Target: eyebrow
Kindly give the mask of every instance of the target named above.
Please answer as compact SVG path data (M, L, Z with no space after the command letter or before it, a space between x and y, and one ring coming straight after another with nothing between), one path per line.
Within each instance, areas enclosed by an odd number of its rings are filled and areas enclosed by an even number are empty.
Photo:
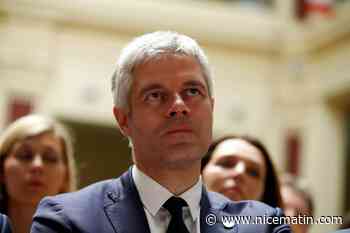
M184 84L184 86L199 86L204 89L206 90L206 89L205 85L201 82L196 80L188 80L190 81L186 81Z
M260 168L260 166L258 162L250 160L240 158L240 159L237 158L235 154L228 154L220 157L217 161L220 162L227 160L241 160L245 161L248 165L254 166L256 168Z
M141 96L145 93L149 92L149 91L157 89L160 89L165 88L161 85L156 83L150 84L140 89L139 96ZM198 86L206 90L206 89L205 85L201 82L196 80L189 80L184 83L183 86Z
M13 143L12 150L18 150L22 148L31 148L31 144L28 142L24 140L24 141L21 142L19 141L14 144Z
M148 92L152 90L159 89L163 88L162 85L154 83L155 84L151 84L146 86L142 88L141 89L139 93L139 96L142 96L143 94Z

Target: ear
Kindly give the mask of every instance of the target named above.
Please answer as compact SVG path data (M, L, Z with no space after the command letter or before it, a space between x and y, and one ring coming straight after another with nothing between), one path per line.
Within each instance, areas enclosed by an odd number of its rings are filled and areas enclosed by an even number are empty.
M4 171L0 172L0 185L5 183L5 180L3 172Z
M129 137L130 135L130 129L129 125L128 116L126 111L120 108L114 107L113 108L113 113L115 118L119 125L121 132L124 136Z
M0 169L0 186L4 184L5 184L5 174L4 169L6 158L9 155L4 154L2 155L1 156L2 164L1 162L0 166L2 166L2 169Z
M214 109L214 105L215 101L214 98L211 97L210 100L211 101L212 109Z

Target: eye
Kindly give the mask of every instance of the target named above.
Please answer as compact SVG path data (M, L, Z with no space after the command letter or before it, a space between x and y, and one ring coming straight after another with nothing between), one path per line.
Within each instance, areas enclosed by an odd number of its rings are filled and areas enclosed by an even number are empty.
M198 88L195 88L194 87L186 89L186 95L191 96L196 96L200 94L200 92Z
M146 94L145 99L145 101L152 101L150 102L156 101L160 101L163 97L161 92L159 91L151 91L153 92L148 92L150 93Z
M252 169L248 169L247 172L247 174L253 177L259 177L260 175L259 171L256 169L250 168Z
M48 150L44 152L42 156L43 161L49 164L55 164L59 162L60 160L60 156L56 151L52 150Z
M220 161L216 164L219 166L223 168L228 169L232 168L236 163L235 161L229 160L224 160Z
M23 162L29 162L33 159L34 155L33 151L31 149L22 147L23 148L21 148L15 153L15 157L19 160Z

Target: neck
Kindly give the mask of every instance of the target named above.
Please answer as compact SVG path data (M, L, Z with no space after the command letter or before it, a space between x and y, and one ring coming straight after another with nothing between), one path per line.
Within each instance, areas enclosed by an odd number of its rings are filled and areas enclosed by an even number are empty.
M172 193L177 196L181 194L189 189L198 182L200 174L200 162L189 166L180 168L182 169L170 168L149 168L136 163L137 168L161 185L166 188Z
M30 229L32 221L33 216L36 209L37 205L29 204L24 204L17 202L13 200L9 200L8 207L8 214L12 224L11 224L13 229L13 233L26 233L30 232Z

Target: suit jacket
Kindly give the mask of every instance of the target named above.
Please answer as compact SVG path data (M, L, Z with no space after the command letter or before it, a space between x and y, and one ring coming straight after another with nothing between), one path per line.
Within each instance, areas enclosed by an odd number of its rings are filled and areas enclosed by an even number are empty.
M79 191L46 198L41 201L35 215L34 215L31 233L73 233L150 233L149 227L142 203L132 177L131 168L120 177L116 179L104 181L91 185ZM232 202L220 194L209 192L203 187L202 197L200 203L200 229L201 233L261 233L269 232L278 233L290 233L290 229L288 225L250 224L235 224L233 227L225 228L221 220L221 216L281 216L283 212L279 209L270 207L262 203L254 201L236 202ZM213 224L213 216L215 216L216 224Z
M0 233L10 233L12 232L11 229L9 221L6 215L0 214Z

